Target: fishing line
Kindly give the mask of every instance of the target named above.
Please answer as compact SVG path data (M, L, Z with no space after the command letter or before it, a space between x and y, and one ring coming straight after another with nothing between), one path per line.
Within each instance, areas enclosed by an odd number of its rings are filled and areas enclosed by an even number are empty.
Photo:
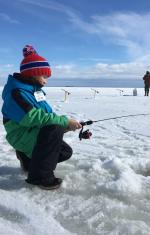
M79 123L83 126L82 127L79 133L79 138L80 140L84 139L88 139L92 136L92 132L88 131L90 130L88 129L85 131L83 131L83 127L87 125L90 125L94 123L99 122L111 120L124 118L129 117L141 116L145 116L150 115L150 113L145 113L147 114L135 114L127 115L119 116L108 118L96 120L91 120L83 122L81 122Z
M92 121L93 122L97 122L110 120L123 118L128 117L141 116L143 116L150 115L150 113L146 113L148 114L134 114L128 115L118 116L110 118L103 119ZM92 123L91 122L91 124L92 124Z

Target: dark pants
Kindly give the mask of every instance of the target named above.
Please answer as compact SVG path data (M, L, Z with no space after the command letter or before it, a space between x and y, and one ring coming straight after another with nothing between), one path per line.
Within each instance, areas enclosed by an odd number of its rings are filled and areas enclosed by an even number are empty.
M145 96L149 96L149 85L145 85Z
M36 182L45 180L49 178L49 179L54 177L53 172L55 169L58 162L61 162L67 160L71 157L72 153L72 149L68 144L63 141L64 128L58 125L49 125L51 126L46 126L42 128L41 129L38 136L36 145L35 146L32 153L32 157L30 161L30 163L28 175L28 180L31 181Z

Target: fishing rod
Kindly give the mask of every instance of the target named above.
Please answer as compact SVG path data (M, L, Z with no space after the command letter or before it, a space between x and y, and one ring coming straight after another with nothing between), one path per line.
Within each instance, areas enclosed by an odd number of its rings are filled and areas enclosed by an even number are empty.
M99 122L111 120L124 118L129 117L139 116L143 116L150 115L149 113L145 114L134 114L128 115L118 116L110 118L101 119L97 120L90 120L83 122L85 121L83 121L79 123L83 126L82 127L79 133L79 138L80 140L84 139L88 139L92 136L92 132L88 131L90 130L88 129L85 131L83 131L83 127L87 125L90 125L94 123Z

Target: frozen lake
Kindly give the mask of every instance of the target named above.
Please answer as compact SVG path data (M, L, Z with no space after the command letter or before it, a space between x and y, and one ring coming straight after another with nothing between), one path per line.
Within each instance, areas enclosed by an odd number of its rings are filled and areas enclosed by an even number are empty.
M78 137L79 131L66 133L63 139L72 146L74 153L71 159L58 165L55 174L59 177L63 177L63 183L60 189L53 191L45 191L35 187L30 187L25 182L26 175L21 170L13 149L7 143L5 139L5 133L1 120L0 125L1 133L0 140L0 230L3 235L9 234L18 235L69 235L73 234L80 235L146 235L150 234L150 128L150 115L139 115L135 116L94 123L84 129L89 128L93 134L91 139L80 141ZM71 93L64 103L64 92L60 87L44 88L47 94L47 101L53 106L54 110L57 114L65 114L80 120L96 120L127 115L146 114L150 114L150 97L144 97L144 92L142 88L137 89L138 96L133 96L133 89L121 88L97 88L98 92L94 99L94 91L89 88L77 88L73 87L65 88Z

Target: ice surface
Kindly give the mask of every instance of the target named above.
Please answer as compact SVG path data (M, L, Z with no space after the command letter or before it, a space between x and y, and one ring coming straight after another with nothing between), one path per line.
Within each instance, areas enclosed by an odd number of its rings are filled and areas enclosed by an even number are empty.
M5 139L5 133L2 123L2 115L0 125L1 131L0 142L0 234L7 234L20 235L24 234L49 235L69 235L73 234L84 235L146 235L150 234L150 129L150 115L142 115L94 123L94 124L88 127L93 132L92 139L79 141L78 136L79 131L66 133L64 139L73 147L74 153L71 159L58 165L55 174L64 179L63 183L61 188L55 191L45 191L35 187L29 187L24 180L26 176L21 170L13 150L7 143ZM150 97L144 97L144 93L143 89L138 89L138 96L132 96L133 89L122 89L125 91L120 95L119 89L111 88L97 88L100 92L94 99L93 92L90 88L67 88L71 94L64 103L64 93L60 87L55 88L45 88L48 102L52 104L57 114L64 114L82 120L96 120L125 115L150 113Z

